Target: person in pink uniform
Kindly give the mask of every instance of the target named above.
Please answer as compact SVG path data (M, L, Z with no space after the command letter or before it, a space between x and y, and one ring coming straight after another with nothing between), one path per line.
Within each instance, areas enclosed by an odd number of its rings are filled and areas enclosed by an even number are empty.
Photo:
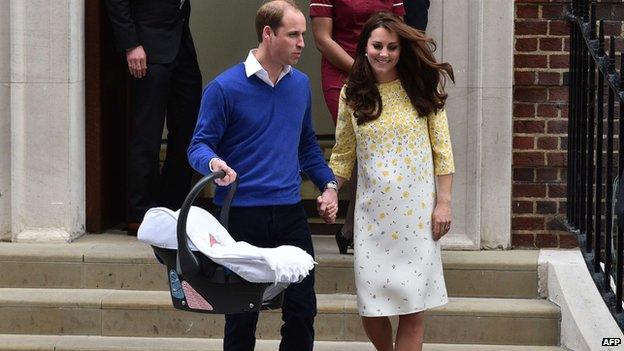
M392 12L400 16L405 16L405 11L403 5L403 0L311 0L309 13L312 20L312 27L316 45L323 56L321 70L323 94L335 124L337 117L338 101L340 90L344 84L353 63L357 43L362 27L372 14L383 11Z
M335 124L337 120L337 115L340 91L346 81L354 61L357 42L364 24L373 14L383 11L391 12L400 16L406 15L402 0L311 0L309 12L311 19L312 29L316 46L323 56L321 66L322 89L327 106ZM347 253L347 247L353 243L353 201L350 202L344 227L336 234L336 239L340 253ZM355 198L357 176L354 168L351 187L351 199Z

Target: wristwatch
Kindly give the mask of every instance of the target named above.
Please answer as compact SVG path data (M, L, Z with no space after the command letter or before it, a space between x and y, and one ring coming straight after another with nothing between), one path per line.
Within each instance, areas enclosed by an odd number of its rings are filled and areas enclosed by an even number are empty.
M325 185L324 190L331 189L336 190L334 191L338 192L338 185L336 181L332 180Z

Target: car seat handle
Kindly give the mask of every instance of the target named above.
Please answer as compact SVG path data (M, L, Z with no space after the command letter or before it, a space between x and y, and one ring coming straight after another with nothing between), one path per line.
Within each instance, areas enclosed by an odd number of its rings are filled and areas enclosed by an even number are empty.
M197 197L204 187L215 179L219 179L225 177L225 171L219 170L200 179L191 190L184 201L178 217L177 228L177 239L178 243L177 258L177 274L187 279L198 274L200 270L200 264L198 259L191 250L188 241L188 236L186 230L186 225L190 208ZM234 195L238 187L239 181L238 175L234 182L230 185L230 189L225 199L221 210L220 219L221 224L227 229L228 225L229 212Z

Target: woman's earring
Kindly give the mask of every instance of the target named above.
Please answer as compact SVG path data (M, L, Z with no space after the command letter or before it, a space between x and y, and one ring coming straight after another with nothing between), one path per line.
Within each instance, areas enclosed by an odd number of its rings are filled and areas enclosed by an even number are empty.
M367 57L369 55L366 53L364 53L364 56Z

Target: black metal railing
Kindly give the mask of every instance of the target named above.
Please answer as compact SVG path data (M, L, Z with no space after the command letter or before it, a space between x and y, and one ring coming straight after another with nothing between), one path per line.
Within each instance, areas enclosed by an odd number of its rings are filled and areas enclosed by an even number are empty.
M624 113L624 76L620 73L624 65L624 55L620 55L620 70L616 69L615 37L611 36L608 41L610 47L605 51L605 22L596 20L596 2L587 0L573 0L568 16L570 24L570 56L567 185L567 227L576 234L588 267L595 283L603 298L619 325L624 331L624 315L622 307L624 236L624 216L617 216L614 210L614 188L624 169L624 152L620 137L624 135L624 125L622 117ZM617 160L614 156L614 139L618 141ZM614 168L620 176L614 179ZM615 129L616 120L620 128ZM615 117L616 105L619 111ZM612 224L617 217L617 225Z

